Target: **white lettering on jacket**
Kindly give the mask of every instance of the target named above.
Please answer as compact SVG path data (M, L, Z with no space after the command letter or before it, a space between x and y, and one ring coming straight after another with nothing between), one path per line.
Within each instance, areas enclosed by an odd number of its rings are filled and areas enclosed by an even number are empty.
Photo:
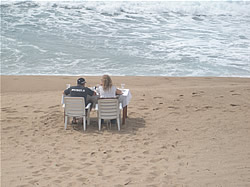
M81 92L85 92L85 90L83 89L73 89L70 91Z

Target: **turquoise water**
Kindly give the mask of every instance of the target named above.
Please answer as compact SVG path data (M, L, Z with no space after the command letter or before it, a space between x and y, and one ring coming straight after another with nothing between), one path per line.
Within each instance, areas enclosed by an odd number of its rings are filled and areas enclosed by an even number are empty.
M1 75L101 75L105 73L112 75L165 76L227 76L250 77L250 2L146 2L81 2L77 1L61 2L43 2L29 1L17 2L1 1Z

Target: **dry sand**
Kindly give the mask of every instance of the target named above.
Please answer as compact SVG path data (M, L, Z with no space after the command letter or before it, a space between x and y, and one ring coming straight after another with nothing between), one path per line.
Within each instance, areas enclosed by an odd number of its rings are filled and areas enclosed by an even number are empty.
M108 128L104 125L102 131L98 132L96 112L92 110L91 117L91 125L87 127L87 131L83 132L80 126L68 125L68 130L64 130L63 110L60 104L62 91L67 83L74 85L78 77L40 76L1 76L1 187L30 186L56 186L60 187L85 186L183 186L250 186L250 78L213 78L209 77L197 78L143 77L112 77L115 84L126 83L125 87L130 88L133 97L128 107L128 118L119 133L116 127ZM89 87L99 83L101 77L85 77Z

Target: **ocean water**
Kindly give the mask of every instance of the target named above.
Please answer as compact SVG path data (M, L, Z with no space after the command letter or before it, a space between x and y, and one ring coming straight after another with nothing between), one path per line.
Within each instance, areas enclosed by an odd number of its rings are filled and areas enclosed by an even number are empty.
M1 75L101 75L106 73L111 75L148 76L218 76L241 77L250 77L250 1L227 1L215 2L204 1L170 2L166 1L162 2L119 2L57 1L53 2L25 1L1 1Z

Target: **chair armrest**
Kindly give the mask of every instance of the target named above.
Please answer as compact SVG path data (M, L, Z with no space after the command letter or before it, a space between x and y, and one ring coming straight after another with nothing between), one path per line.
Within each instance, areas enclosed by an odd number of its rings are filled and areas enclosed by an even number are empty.
M61 103L63 106L64 108L65 105L64 100L65 94L62 94Z
M97 112L98 108L98 104L97 103L95 109Z
M91 106L91 103L89 103L86 107L87 110L89 110Z

